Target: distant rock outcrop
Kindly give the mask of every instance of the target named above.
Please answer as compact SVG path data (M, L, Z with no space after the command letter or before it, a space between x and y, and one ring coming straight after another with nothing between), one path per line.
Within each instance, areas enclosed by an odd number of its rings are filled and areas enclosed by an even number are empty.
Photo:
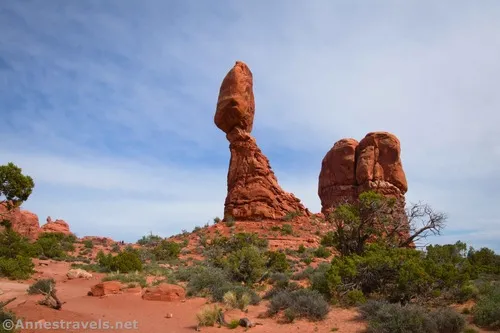
M359 143L353 139L343 139L337 142L324 157L319 177L318 192L322 206L322 213L326 215L335 207L342 203L355 201L362 192L372 190L389 197L397 198L397 205L396 210L400 212L404 211L405 201L404 195L408 189L406 178L400 157L401 150L399 140L393 134L385 132L373 132L368 134Z
M231 156L227 180L228 191L225 203L224 214L226 218L230 216L238 220L280 219L290 212L298 212L305 215L310 215L308 211L293 194L285 192L279 185L277 179L272 170L268 159L263 154L257 145L256 140L250 134L253 124L255 109L255 104L253 92L253 76L246 64L238 61L225 77L221 86L214 121L217 127L226 133L226 137L230 143Z
M40 232L49 232L62 233L67 235L71 234L71 232L68 223L63 220L59 219L54 220L53 222L50 216L46 219L47 223L42 226L41 227Z
M15 208L8 212L5 206L0 204L0 220L4 219L9 221L11 225L13 230L26 237L32 240L38 239L39 228L40 230L39 220L37 215L29 211L18 208Z

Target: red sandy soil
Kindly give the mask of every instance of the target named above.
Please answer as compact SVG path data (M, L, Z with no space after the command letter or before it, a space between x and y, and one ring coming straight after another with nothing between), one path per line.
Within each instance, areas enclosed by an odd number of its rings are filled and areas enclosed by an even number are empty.
M65 262L41 261L49 265L39 266L40 261L36 260L36 278L46 278L53 277L56 281L57 293L63 304L62 310L56 310L37 304L40 296L27 295L26 290L32 281L18 282L0 280L0 288L4 292L0 297L1 302L13 297L18 298L6 307L14 312L25 321L35 322L41 320L48 322L53 322L61 320L87 322L102 320L113 324L118 321L124 322L137 320L137 329L79 329L58 330L52 329L22 329L21 333L50 331L55 333L70 332L142 332L147 333L166 332L171 333L194 332L197 323L196 314L208 302L202 298L191 298L183 302L171 302L149 301L142 300L140 293L125 293L101 297L86 296L91 287L99 282L104 274L94 274L93 278L88 280L82 279L67 280L66 273L70 268L70 264ZM275 318L257 318L267 309L264 302L258 306L251 306L247 314L237 310L232 310L226 313L226 320L237 319L244 317L263 324L250 329L251 332L298 332L302 333L311 332L330 332L332 328L338 328L337 332L361 332L365 324L355 320L357 314L356 310L333 309L326 320L317 323L313 323L306 320L298 320L292 324L279 324ZM243 332L244 328L240 327L231 331L227 328L209 327L202 327L201 332L217 332L226 331ZM172 318L167 318L167 314L172 314Z

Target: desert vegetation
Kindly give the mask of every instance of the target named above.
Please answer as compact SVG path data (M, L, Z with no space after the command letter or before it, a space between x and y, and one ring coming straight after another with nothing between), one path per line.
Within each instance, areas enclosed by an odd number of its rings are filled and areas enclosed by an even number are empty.
M223 222L214 218L214 224L228 228L229 234L207 233L207 226L166 239L151 233L138 240L136 246L113 246L106 251L100 250L93 256L94 244L90 240L81 242L75 236L55 232L40 233L36 240L30 240L15 232L7 219L3 219L0 235L0 276L12 279L29 279L34 272L33 258L73 261L72 267L106 274L102 281L118 281L129 287L147 287L164 283L177 284L185 288L188 297L206 297L211 303L197 314L199 326L223 325L232 329L240 324L235 319L226 323L224 316L225 310L236 309L247 311L249 307L265 302L267 310L263 315L284 324L299 320L320 321L325 319L329 312L341 308L357 308L360 314L359 318L368 322L367 332L379 333L392 332L455 333L473 329L466 325L468 316L477 327L489 329L500 329L500 256L488 248L475 249L460 241L453 244L418 247L418 241L432 234L439 234L445 226L446 215L433 210L427 205L420 204L411 206L404 216L399 216L392 211L394 200L370 191L361 194L358 201L341 205L323 221L315 216L313 226L320 225L315 233L321 240L313 246L271 250L267 239L256 233L235 231L236 221L228 215ZM1 168L0 173L4 180L2 191L8 209L13 209L27 199L34 184L13 163ZM59 310L62 304L56 296L55 282L51 279L41 279L30 286L28 293L45 295L40 303ZM283 225L268 228L284 236L295 237L294 220L300 213L292 212L283 218ZM452 306L466 303L472 305L460 314ZM12 318L14 314L2 309L2 320ZM84 257L73 257L78 245ZM186 259L192 254L198 255L201 260ZM190 242L191 235L196 235L197 243Z

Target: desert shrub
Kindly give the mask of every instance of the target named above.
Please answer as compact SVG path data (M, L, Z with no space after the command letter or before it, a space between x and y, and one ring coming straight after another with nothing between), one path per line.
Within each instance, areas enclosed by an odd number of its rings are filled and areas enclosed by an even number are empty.
M311 289L315 290L322 294L326 299L332 299L336 294L336 289L341 281L337 271L333 265L323 263L309 273L309 278L311 285Z
M482 248L477 251L471 248L469 251L467 256L475 271L479 273L496 274L500 274L500 255L495 254L495 252L488 248Z
M213 326L218 322L220 321L220 317L222 313L222 309L218 306L216 305L212 305L214 306L207 306L205 307L201 310L197 314L198 325L202 327L205 326Z
M59 232L44 232L39 235L38 240L44 239L48 239L57 241L59 243L60 247L63 252L70 252L75 250L75 248L74 244L77 240L76 236L72 234L66 234Z
M288 308L284 310L284 317L286 322L291 323L295 320L296 316L296 314L294 310L290 308Z
M275 272L285 272L289 270L290 266L290 265L287 260L286 255L286 254L282 252L268 251L266 254L267 258L267 262L266 266L268 267L270 271Z
M459 333L465 328L465 321L463 317L452 309L446 308L438 309L431 312L421 306L412 304L403 306L396 304L391 304L386 302L371 300L359 307L361 317L368 320L368 327L367 332L372 333Z
M454 310L450 308L439 308L431 313L431 317L435 322L437 327L437 331L441 333L458 333L462 332L465 327L466 323L465 318Z
M0 258L0 276L6 277L13 280L21 279L19 280L28 279L34 272L34 265L30 257L22 256L18 255L17 257L13 258Z
M101 249L97 254L96 256L96 260L99 267L100 267L98 271L104 271L102 272L110 271L113 260L113 256L110 252L106 255Z
M29 242L28 239L22 236L18 233L10 229L6 229L0 233L0 258L9 258L13 259L18 256L29 257L34 257L40 254L39 253L38 249Z
M269 282L274 286L281 287L285 287L289 285L290 279L288 275L284 273L280 272L276 272L278 273L274 273L269 276Z
M226 272L219 268L212 267L198 266L198 268L190 270L186 277L188 281L187 288L187 294L194 296L212 296L217 293L218 290L226 286L230 286L230 281ZM180 280L182 281L182 276L180 276ZM219 296L222 298L223 294Z
M366 302L366 299L362 291L358 289L352 289L354 290L349 290L342 298L343 305L344 304L348 306L353 306L362 304Z
M310 278L310 277L314 272L315 271L314 268L310 267L306 267L305 269L292 275L291 279L294 280L302 280Z
M498 284L494 286L487 289L487 293L482 294L474 307L472 311L473 315L473 319L475 324L481 327L495 329L500 329L500 286Z
M172 241L162 240L153 248L152 252L156 260L169 260L173 259L178 258L179 254L180 254L181 248L180 244L177 243Z
M191 265L193 266L183 267L179 267L174 273L175 278L179 280L180 281L186 282L190 280L194 277L200 274L204 273L207 268L206 266L198 265Z
M284 235L291 235L293 234L293 230L292 225L288 224L283 224L281 230L281 234Z
M301 216L301 212L299 211L291 211L287 213L283 218L284 221L290 221L294 219L296 217Z
M391 304L383 302L371 301L360 307L360 312L363 317L368 320L368 333L437 333L437 326L427 311L422 307L413 305L401 306L397 304Z
M55 285L55 280L51 278L49 279L42 279L37 281L28 287L27 293L32 295L35 294L47 294L51 292L54 289Z
M89 240L84 240L83 242L84 248L89 249L93 249L94 245L92 240L88 239Z
M351 255L333 258L329 269L317 272L312 277L312 287L329 298L336 297L352 289L361 290L366 297L372 294L379 294L391 302L399 302L404 304L413 299L420 303L439 298L454 300L462 292L461 298L465 298L468 291L462 288L467 284L470 278L470 266L464 257L460 254L462 245L458 243L454 245L444 246L438 245L429 247L426 253L414 249L400 248L392 248L374 244L367 246L363 255Z
M251 299L251 298L250 294L244 293L239 296L233 291L229 291L224 294L223 299L224 304L229 307L242 310L246 310L246 309L250 303Z
M121 249L118 243L114 243L112 246L111 251L112 252L116 253L121 251Z
M331 253L328 249L323 246L319 246L314 252L315 257L322 258L328 258L331 254Z
M96 257L97 262L100 267L100 271L107 272L114 271L118 271L122 273L126 273L136 271L142 271L143 265L140 259L138 251L127 249L125 251L121 252L114 256L111 253L105 254L101 251L99 251Z
M230 321L227 325L228 328L230 329L234 329L238 327L239 327L239 321L238 319L234 319Z
M315 321L324 319L329 311L329 306L322 296L316 291L308 289L300 289L292 292L286 291L281 292L273 296L268 304L268 315L275 315L280 311L290 309L288 311L293 313L297 317L303 317Z
M467 301L467 300L474 299L478 296L479 291L478 289L473 283L469 282L469 283L462 285L455 293L454 298L458 301L456 302L463 303Z
M133 251L124 251L112 257L111 263L109 267L111 271L117 271L125 273L136 271L142 271L143 266L141 261L137 253Z
M297 251L299 254L304 253L306 250L305 246L302 244L300 244Z
M335 246L335 236L334 232L330 231L328 231L321 239L320 244L323 246L327 247L331 247Z
M37 247L39 254L44 256L48 258L64 258L66 255L65 251L64 251L61 239L61 235L57 233L42 233L34 244Z
M130 283L138 284L142 287L146 287L147 285L146 279L145 275L135 272L133 273L126 273L128 274L120 273L111 273L105 276L102 280L103 281L119 281L125 284L132 284Z
M290 292L295 291L301 289L300 285L294 282L290 282L288 280L285 284L284 282L275 283L272 288L267 291L266 292L263 297L265 299L270 299L281 292L285 292L283 291Z
M4 324L4 322L15 323L17 322L17 318L14 313L3 308L0 308L0 333L12 333L16 332L15 328L14 327L10 329L9 326Z
M227 260L227 267L234 281L241 281L249 284L253 284L263 276L266 266L266 259L256 246L246 246L229 254Z
M163 238L157 235L153 235L151 232L149 235L144 236L140 239L136 243L142 246L154 246L160 242Z

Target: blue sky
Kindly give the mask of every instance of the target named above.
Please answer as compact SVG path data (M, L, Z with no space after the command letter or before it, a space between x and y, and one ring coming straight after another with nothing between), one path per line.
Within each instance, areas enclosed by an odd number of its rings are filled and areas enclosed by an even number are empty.
M428 240L444 244L461 239L476 247L489 246L500 252L500 223L495 203L500 203L500 143L497 138L500 119L500 34L500 2L496 1L272 1L101 1L31 1L5 0L0 2L0 126L1 138L0 163L14 162L35 179L36 189L24 207L38 214L42 222L48 216L65 219L77 235L104 235L133 242L148 231L166 236L201 225L223 213L229 152L225 135L212 124L220 82L237 59L247 62L253 72L256 103L255 136L285 190L295 193L313 211L320 211L317 183L322 157L336 141L347 136L360 140L367 132L383 130L396 134L401 139L403 164L409 184L408 202L424 201L450 216L444 236Z

